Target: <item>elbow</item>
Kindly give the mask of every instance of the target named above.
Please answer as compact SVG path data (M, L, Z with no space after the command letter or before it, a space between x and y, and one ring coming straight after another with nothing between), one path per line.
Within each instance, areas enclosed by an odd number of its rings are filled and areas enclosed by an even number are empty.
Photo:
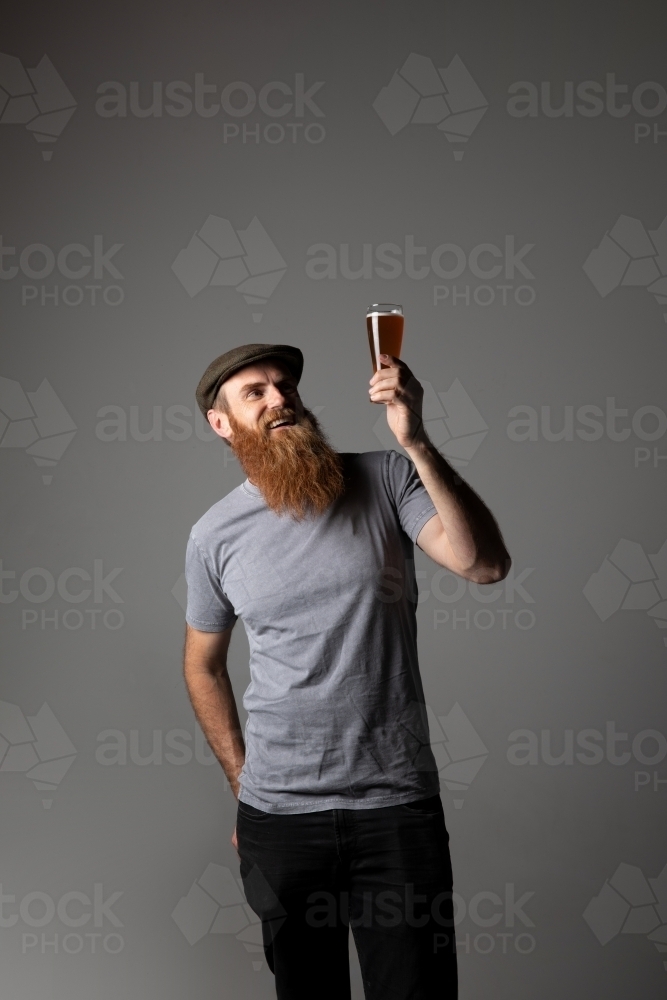
M466 574L466 578L477 584L495 584L505 579L508 575L512 564L510 556L505 550L502 557L490 559L480 559Z
M494 572L497 574L492 582L499 582L503 580L507 577L512 566L512 561L510 556L506 549L503 549L502 557L494 564Z

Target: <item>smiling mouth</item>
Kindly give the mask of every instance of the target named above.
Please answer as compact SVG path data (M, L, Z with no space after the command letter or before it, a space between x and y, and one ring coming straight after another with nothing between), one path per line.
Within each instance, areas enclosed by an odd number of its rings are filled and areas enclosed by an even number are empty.
M267 426L269 430L274 430L288 426L292 426L294 424L294 420L290 418L285 418L274 421Z

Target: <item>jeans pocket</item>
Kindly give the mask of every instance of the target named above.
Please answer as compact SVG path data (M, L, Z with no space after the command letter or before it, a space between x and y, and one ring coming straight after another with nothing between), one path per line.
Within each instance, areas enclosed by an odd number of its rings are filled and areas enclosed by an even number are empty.
M248 803L238 800L237 805L237 813L245 818L249 818L255 820L259 820L269 818L271 814L256 808Z
M442 803L439 795L435 795L424 799L402 804L400 807L403 811L409 814L420 815L438 815L443 812Z

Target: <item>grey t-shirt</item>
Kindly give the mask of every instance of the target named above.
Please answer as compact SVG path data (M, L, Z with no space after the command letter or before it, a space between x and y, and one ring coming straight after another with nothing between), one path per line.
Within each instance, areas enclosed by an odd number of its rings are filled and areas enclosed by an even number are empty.
M411 461L394 451L342 455L347 483L345 493L321 516L301 521L269 511L258 488L247 480L211 508L194 526L187 547L186 574L188 585L187 622L195 629L211 632L227 630L241 617L249 639L251 680L242 701L249 715L245 726L246 758L240 777L240 800L267 812L289 814L336 808L372 808L404 803L439 793L438 771L430 746L417 653L416 594L413 545L423 525L437 513Z

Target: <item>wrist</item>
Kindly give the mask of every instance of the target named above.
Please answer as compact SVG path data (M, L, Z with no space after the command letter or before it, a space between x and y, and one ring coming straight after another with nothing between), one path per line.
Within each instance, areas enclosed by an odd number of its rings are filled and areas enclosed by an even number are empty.
M418 456L426 454L433 446L422 425L413 437L410 444L403 445L404 449L412 459L413 454Z

